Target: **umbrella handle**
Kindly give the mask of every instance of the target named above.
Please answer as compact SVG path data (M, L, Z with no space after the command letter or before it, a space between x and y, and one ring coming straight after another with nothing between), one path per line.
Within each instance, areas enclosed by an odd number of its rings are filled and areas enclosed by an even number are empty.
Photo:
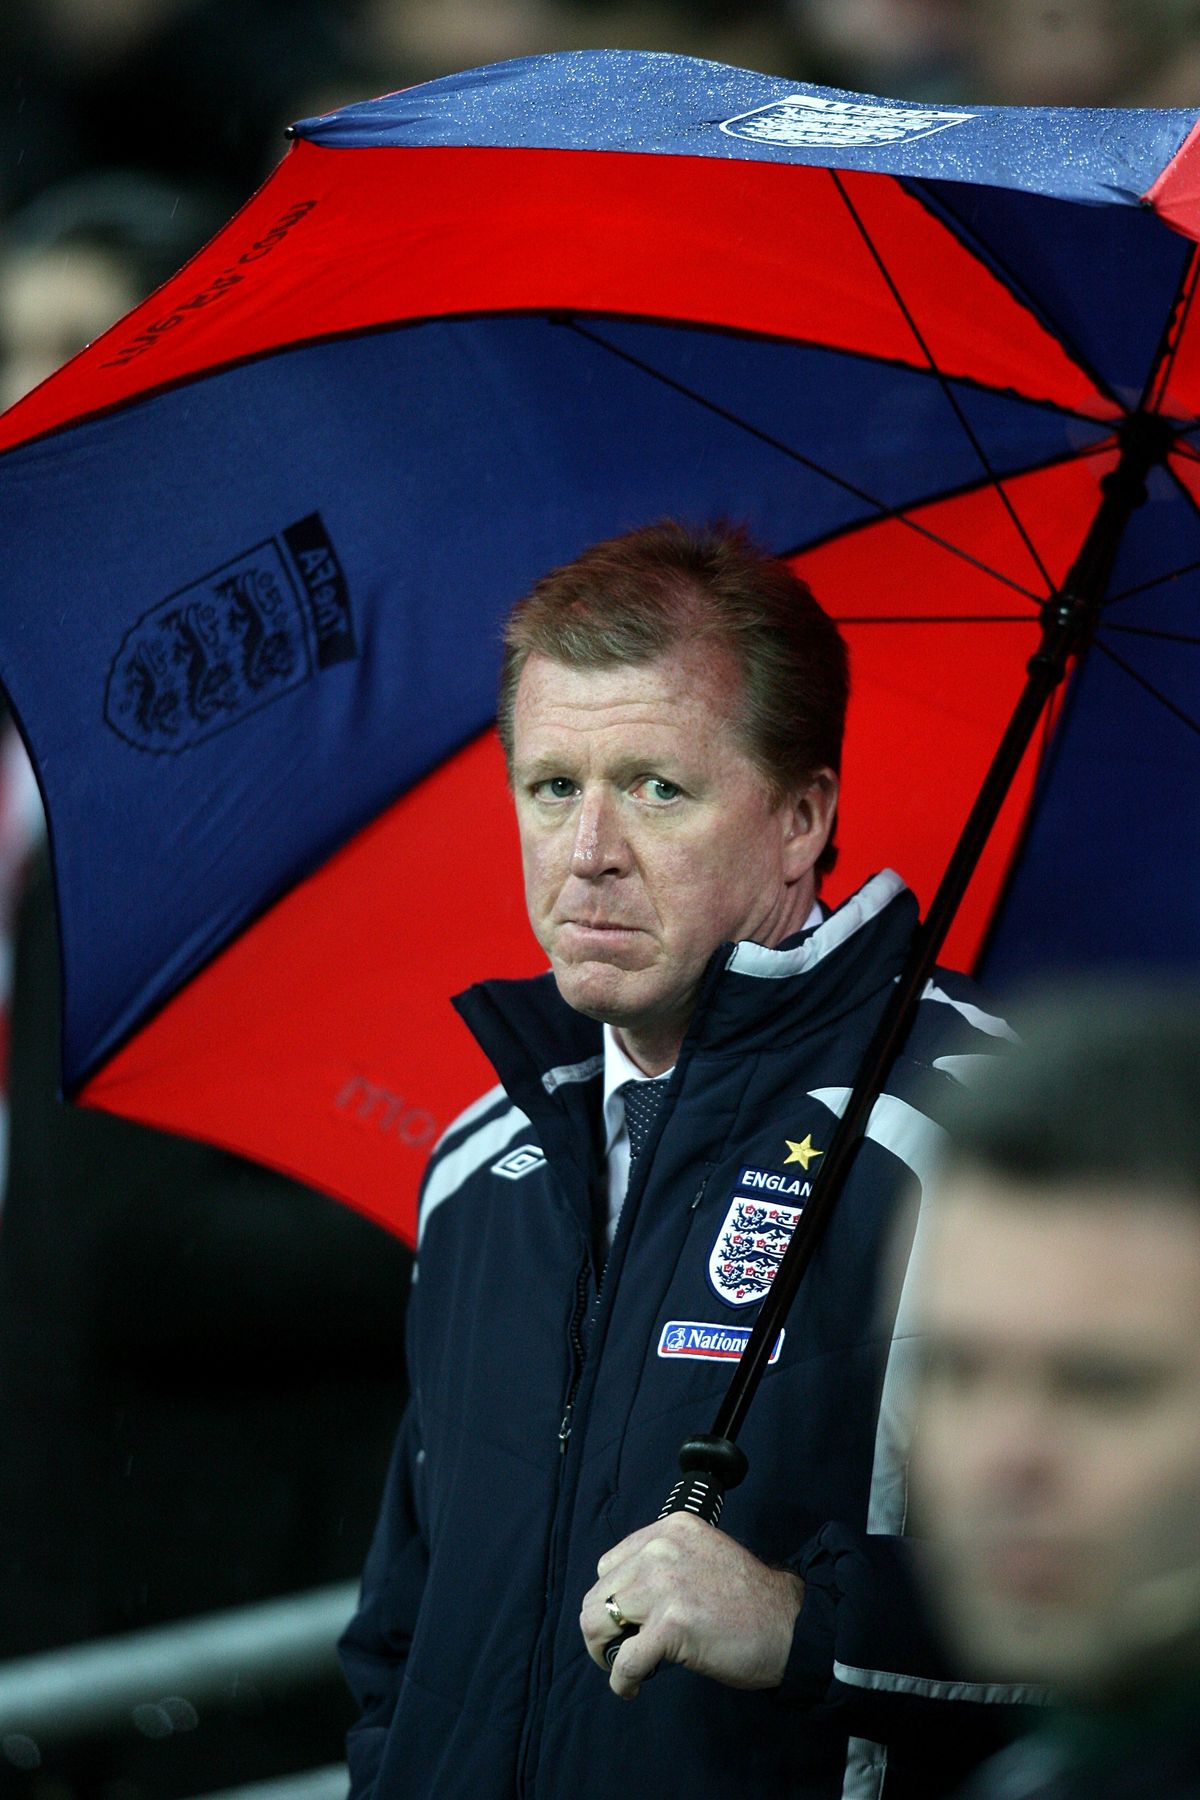
M686 1512L716 1527L721 1517L727 1490L739 1484L749 1468L745 1454L731 1440L705 1434L687 1439L680 1451L679 1461L683 1473L672 1489L658 1516L662 1520L675 1513ZM611 1669L622 1645L638 1633L640 1626L630 1623L604 1645L605 1664Z

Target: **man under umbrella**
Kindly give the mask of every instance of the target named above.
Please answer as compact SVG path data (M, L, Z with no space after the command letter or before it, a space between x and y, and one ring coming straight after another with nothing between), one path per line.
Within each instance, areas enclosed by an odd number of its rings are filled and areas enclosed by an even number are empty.
M411 1400L343 1660L363 1713L349 1745L355 1796L672 1795L933 1796L950 1788L1008 1710L959 1695L921 1621L903 1546L906 1447L895 1403L910 1345L876 1322L876 1276L899 1190L924 1171L960 1061L1002 1048L1007 1031L957 975L931 981L742 1436L751 1474L730 1505L730 1535L684 1514L647 1526L672 1478L676 1444L711 1414L800 1213L916 924L916 900L886 871L831 912L816 897L830 866L848 672L840 635L803 585L736 535L663 524L596 546L540 582L509 618L499 713L523 854L528 912L552 972L534 981L482 983L457 1003L502 1078L443 1135L423 1183L418 1287L410 1315ZM605 1690L605 1646L628 1628Z

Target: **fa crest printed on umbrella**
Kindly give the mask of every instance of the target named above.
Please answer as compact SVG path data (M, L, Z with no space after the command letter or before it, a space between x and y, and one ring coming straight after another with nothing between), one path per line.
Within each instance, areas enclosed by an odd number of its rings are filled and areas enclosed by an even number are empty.
M1197 726L1200 344L1193 305L1200 219L1198 112L923 108L671 57L597 51L501 64L303 122L263 189L176 278L0 421L0 498L8 571L0 670L37 768L50 820L65 967L65 1086L75 1097L274 1162L409 1233L425 1144L489 1078L445 1001L476 976L534 970L493 719L500 619L537 576L601 538L660 516L735 519L801 571L850 639L854 681L833 903L877 867L898 865L927 902L1039 642L1041 612L1080 550L1124 445L1153 425L1146 500L1124 529L1095 637L1022 771L946 949L994 982L1051 964L1196 958L1200 928L1200 731Z
M350 660L358 654L344 577L319 515L313 513L162 601L126 633L111 669L106 692L105 717L112 729L133 746L157 753L179 754L310 679L317 671Z
M722 132L753 141L803 148L841 148L891 144L909 141L969 120L976 115L935 109L898 106L891 103L864 103L830 99L808 93L794 94L721 123Z

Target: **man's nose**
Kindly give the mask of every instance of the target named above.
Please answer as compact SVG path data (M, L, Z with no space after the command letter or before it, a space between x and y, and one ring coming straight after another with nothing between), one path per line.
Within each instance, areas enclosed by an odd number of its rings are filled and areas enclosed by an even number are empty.
M1057 1417L1054 1407L1040 1394L1006 1393L991 1395L988 1405L979 1407L973 1431L974 1443L962 1448L981 1486L1009 1501L1041 1498L1061 1485L1064 1421Z
M583 879L595 879L606 874L623 872L628 862L628 852L621 829L617 808L611 797L602 792L585 791L580 803L572 849L571 873Z

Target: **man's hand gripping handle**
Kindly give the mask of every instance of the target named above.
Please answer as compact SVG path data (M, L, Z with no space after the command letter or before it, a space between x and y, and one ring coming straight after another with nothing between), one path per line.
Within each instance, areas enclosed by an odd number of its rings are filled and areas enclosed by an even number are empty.
M658 1516L661 1521L674 1513L688 1513L714 1526L719 1524L727 1491L742 1482L748 1470L748 1461L738 1446L729 1439L705 1435L687 1439L680 1451L679 1462L683 1473L672 1489ZM604 1647L604 1657L610 1671L623 1644L638 1633L639 1625L629 1623Z

